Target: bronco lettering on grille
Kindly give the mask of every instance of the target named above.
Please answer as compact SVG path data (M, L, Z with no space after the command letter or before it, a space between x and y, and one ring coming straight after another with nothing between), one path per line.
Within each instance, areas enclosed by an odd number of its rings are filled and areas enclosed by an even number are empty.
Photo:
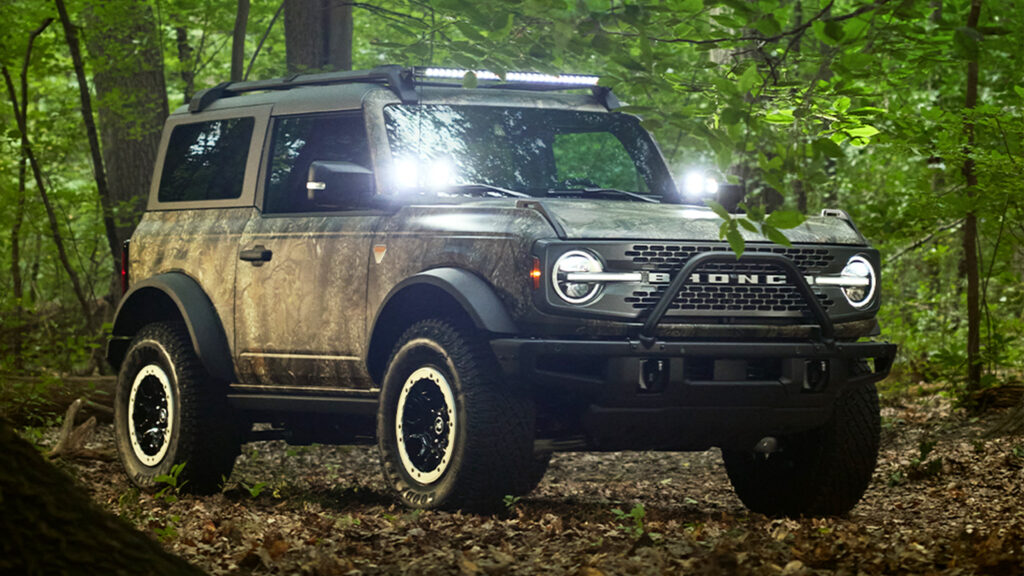
M741 285L786 285L786 276L782 274L737 274L715 273L695 273L691 275L688 283L692 284ZM649 284L666 284L671 282L671 276L667 273L648 273L648 280Z

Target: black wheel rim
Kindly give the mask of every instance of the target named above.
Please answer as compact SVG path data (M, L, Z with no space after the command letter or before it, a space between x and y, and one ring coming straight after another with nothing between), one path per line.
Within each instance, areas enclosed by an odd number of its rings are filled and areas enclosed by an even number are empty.
M407 473L420 483L427 484L435 481L443 474L451 460L455 431L454 397L446 378L435 368L421 368L413 373L407 380L400 395L396 424L396 429L400 459Z

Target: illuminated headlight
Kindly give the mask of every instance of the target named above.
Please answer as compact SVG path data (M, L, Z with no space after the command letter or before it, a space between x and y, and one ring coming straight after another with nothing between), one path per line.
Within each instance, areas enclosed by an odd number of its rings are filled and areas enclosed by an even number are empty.
M850 304L856 308L863 308L871 304L876 288L876 275L872 266L863 256L852 256L840 274L842 291Z
M603 270L603 266L596 256L586 251L574 250L565 253L558 258L553 266L552 280L553 288L560 298L571 304L583 304L590 301L596 297L602 287L602 283L594 281L580 281L572 276L583 275L600 274Z

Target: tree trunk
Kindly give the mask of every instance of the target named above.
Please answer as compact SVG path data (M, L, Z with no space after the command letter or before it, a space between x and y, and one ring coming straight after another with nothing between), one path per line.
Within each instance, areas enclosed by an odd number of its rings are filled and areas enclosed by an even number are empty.
M166 552L154 540L93 503L82 489L66 474L44 461L37 449L20 438L5 420L0 419L0 451L4 456L4 465L0 467L0 565L0 574L98 574L121 575L139 574L191 576L204 574L183 560Z
M967 312L968 322L967 355L968 364L967 375L967 392L978 391L981 385L982 365L980 355L980 333L981 325L980 302L980 273L978 259L978 240L977 219L972 206L966 214L964 227L963 246L965 269L967 280ZM966 192L969 202L976 195L978 182L973 157L975 142L975 127L972 120L966 119L964 127L966 138L964 164L962 170L967 185ZM970 110L976 107L978 98L979 66L977 54L968 63L965 107ZM977 31L982 0L972 0L966 28Z
M289 73L329 70L351 70L353 24L351 3L340 0L284 0L284 18L286 42L286 58Z
M195 63L193 56L194 51L188 39L188 30L182 26L175 27L176 44L178 56L178 62L180 66L180 76L185 85L183 92L183 103L188 103L191 99L194 93Z
M77 80L84 124L86 129L94 175L101 207L108 246L110 251L111 281L112 288L118 285L116 280L119 274L120 243L117 233L108 185L92 108L92 104L76 27L72 24L63 0L55 0Z
M15 218L10 237L11 243L11 258L10 269L12 280L12 291L15 303L14 324L12 348L13 352L15 369L19 370L23 368L22 348L23 342L22 326L25 319L24 293L21 266L20 238L26 210L27 158L24 147L21 151L18 168L18 194L15 210ZM46 30L52 22L52 18L47 18L30 35L27 45L20 76L21 102L18 115L22 118L27 118L28 110L28 71L31 61L31 55L35 39Z
M44 181L41 167L38 163L33 151L28 133L27 118L22 114L14 83L6 66L0 65L0 74L4 79L12 106L20 136L20 141L22 153L27 160L33 174L35 182L46 212L53 239L58 251L58 257L72 284L73 292L80 305L85 319L91 332L97 327L92 324L92 308L83 288L77 272L70 262L54 209L50 201Z
M12 291L15 303L12 351L15 371L20 371L24 365L24 361L22 357L23 337L22 330L25 314L23 282L21 272L21 258L20 243L21 229L24 219L26 204L26 178L27 160L23 153L19 161L18 184L18 196L15 209L15 220L10 233L11 251L10 271L12 279Z
M99 125L111 201L122 213L117 224L118 243L129 237L142 211L147 197L163 125L168 107L158 30L149 4L132 0L92 0L85 11L86 29L86 45L92 61L99 116Z
M248 20L250 5L249 0L238 0L237 5L236 19L233 32L230 80L234 82L242 81L243 75L246 29Z

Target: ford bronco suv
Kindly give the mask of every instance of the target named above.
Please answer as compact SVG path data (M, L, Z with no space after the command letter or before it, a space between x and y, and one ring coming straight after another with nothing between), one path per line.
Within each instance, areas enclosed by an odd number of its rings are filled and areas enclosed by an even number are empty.
M731 483L749 509L770 514L842 514L858 503L875 469L880 423L875 383L888 374L896 348L868 339L878 334L879 258L843 211L828 210L786 233L792 245L782 246L744 230L747 249L739 259L719 237L720 217L678 189L652 137L592 77L478 73L479 86L464 89L460 71L386 66L367 71L303 75L276 80L222 84L201 93L167 119L144 217L124 251L125 294L115 317L107 358L119 372L115 425L121 462L134 483L145 488L179 464L192 490L214 491L230 474L241 441L275 437L295 443L377 443L386 482L407 506L485 509L536 487L554 451L699 450L720 446Z

